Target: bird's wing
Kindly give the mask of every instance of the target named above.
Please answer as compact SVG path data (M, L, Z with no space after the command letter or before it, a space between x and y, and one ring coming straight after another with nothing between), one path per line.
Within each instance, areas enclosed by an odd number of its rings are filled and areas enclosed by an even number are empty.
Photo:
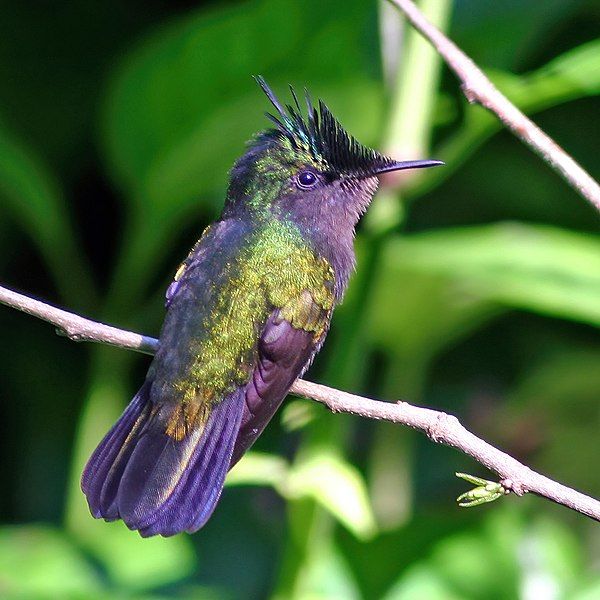
M328 330L332 309L330 304L321 305L308 290L304 290L300 295L284 306L274 310L266 321L258 346L257 362L251 378L245 389L245 402L243 415L230 466L234 465L259 436L282 402L294 381L306 370L320 346Z

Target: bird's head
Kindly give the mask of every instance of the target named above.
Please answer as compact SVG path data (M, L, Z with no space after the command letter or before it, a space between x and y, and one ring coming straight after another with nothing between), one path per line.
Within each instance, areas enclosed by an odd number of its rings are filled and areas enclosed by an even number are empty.
M345 130L321 100L316 108L306 92L306 118L296 94L290 86L293 103L283 106L261 76L255 78L275 109L275 114L266 113L275 127L258 134L250 143L247 151L236 163L232 170L228 198L229 205L242 205L258 213L273 214L308 221L317 226L320 219L338 218L353 227L369 204L377 188L379 176L387 172L428 167L444 164L437 160L397 161L361 144Z

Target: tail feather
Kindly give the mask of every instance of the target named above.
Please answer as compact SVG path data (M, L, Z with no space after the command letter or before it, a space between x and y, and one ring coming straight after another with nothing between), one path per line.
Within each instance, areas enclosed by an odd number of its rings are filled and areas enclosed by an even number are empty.
M230 462L234 444L238 433L244 404L244 395L242 389L232 393L214 406L204 428L193 432L180 441L166 435L161 410L150 412L149 385L145 384L118 421L97 448L87 465L82 480L82 487L94 516L108 520L122 519L130 529L138 530L143 537L160 534L167 537L182 531L194 532L203 526L212 513L219 498Z
M148 400L149 384L145 383L127 407L119 419L96 448L87 463L81 479L81 487L88 500L91 512L94 517L109 520L116 520L119 515L109 516L107 502L103 500L103 491L112 480L111 471L113 471L120 454L126 449L133 450L133 444L125 445L132 431L144 423L149 409Z
M140 512L145 515L138 523L140 533L144 538L159 533L164 536L172 535L182 530L193 532L201 528L210 517L220 496L231 459L233 448L241 420L243 404L243 394L239 392L235 396L227 398L215 407L199 442L194 449L185 475L179 478L168 499L155 511L140 510L139 503L135 508L135 512Z

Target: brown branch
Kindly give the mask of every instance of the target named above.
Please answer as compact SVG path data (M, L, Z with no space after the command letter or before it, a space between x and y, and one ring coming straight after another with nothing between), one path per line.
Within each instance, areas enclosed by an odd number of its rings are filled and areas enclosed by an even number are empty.
M515 459L479 438L462 426L456 417L431 409L414 406L405 402L392 403L373 400L307 381L298 379L291 388L292 393L321 403L334 413L342 412L364 417L405 425L423 431L432 441L457 448L500 476L503 487L519 496L531 492L568 507L600 522L600 502L577 491L556 482L532 470ZM152 355L156 350L159 343L157 339L126 331L84 318L0 286L0 303L19 310L55 325L59 333L75 341L99 342Z
M478 103L496 115L508 128L556 171L574 189L600 211L600 185L568 154L551 138L529 119L500 92L472 60L437 28L429 22L411 0L388 0L403 12L412 25L430 42L461 81L463 91L469 103Z

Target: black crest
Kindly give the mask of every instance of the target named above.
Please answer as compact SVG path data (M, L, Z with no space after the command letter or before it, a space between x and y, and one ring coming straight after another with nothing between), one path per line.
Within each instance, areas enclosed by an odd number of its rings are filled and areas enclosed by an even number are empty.
M276 110L278 115L266 113L267 117L275 124L277 133L288 138L295 148L307 151L317 160L322 160L338 172L360 175L365 175L391 167L395 161L361 144L345 130L322 100L318 101L318 108L314 107L306 89L305 96L307 117L303 116L297 96L291 85L290 89L294 105L288 104L284 107L262 77L257 75L256 80Z

